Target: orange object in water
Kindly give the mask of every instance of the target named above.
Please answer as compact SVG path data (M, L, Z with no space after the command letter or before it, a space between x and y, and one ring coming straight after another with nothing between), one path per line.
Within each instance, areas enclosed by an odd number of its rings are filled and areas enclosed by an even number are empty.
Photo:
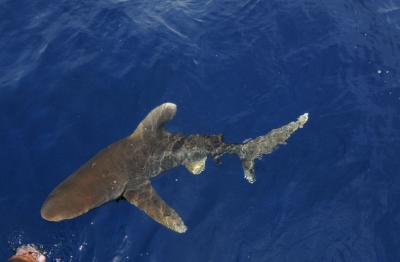
M9 262L35 262L37 261L36 258L35 258L30 254L27 254L23 255L15 255L8 260L6 261Z
M46 257L39 252L34 246L28 245L24 245L20 247L16 250L16 255L12 256L7 262L46 262Z

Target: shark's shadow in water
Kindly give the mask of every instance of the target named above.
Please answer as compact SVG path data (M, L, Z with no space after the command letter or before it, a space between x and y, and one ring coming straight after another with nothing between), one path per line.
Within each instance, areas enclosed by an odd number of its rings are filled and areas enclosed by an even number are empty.
M272 130L267 134L241 144L237 143L224 143L222 134L212 135L204 135L194 134L186 136L181 134L172 134L164 129L164 124L173 118L177 110L176 104L165 103L152 110L131 135L112 144L102 150L55 188L46 199L41 210L41 214L44 219L51 221L59 221L76 217L104 204L122 197L143 211L157 222L179 233L185 232L187 228L177 213L163 201L151 185L150 179L157 176L167 170L183 165L194 174L199 174L204 170L206 157L213 157L218 164L221 156L225 153L238 155L242 163L245 177L251 184L255 181L254 172L254 159L273 152L281 144L285 144L285 140L296 130L303 127L308 118L308 114L301 115L297 121L288 124L280 128Z

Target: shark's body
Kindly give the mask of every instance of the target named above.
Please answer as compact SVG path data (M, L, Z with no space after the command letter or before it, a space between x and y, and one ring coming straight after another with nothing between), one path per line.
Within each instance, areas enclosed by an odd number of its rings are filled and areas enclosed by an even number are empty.
M225 153L236 154L240 157L246 178L250 183L254 183L254 159L264 154L271 153L280 144L284 144L287 138L307 121L307 114L302 115L298 120L248 142L243 144L224 143L222 135L201 135L195 134L187 136L180 134L171 134L164 129L164 124L173 118L176 112L176 104L166 103L152 110L131 135L112 144L102 150L54 189L48 197L42 207L41 214L44 219L51 221L57 221L74 218L108 202L118 199L122 196L132 204L146 212L152 219L177 232L184 233L187 229L177 213L160 198L151 186L150 179L165 171L184 164L193 174L198 174L204 170L206 157L211 156L218 162L221 155Z

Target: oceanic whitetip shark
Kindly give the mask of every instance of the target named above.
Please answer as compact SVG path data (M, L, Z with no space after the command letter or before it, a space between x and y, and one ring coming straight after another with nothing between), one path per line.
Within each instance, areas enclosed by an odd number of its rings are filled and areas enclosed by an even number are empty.
M180 233L186 232L187 228L180 217L155 191L151 185L150 179L157 176L167 170L183 165L193 174L200 174L205 168L206 157L213 157L216 162L220 164L220 157L225 153L238 155L241 161L245 178L251 183L255 182L254 169L254 159L273 152L281 144L285 144L285 140L295 131L303 126L308 119L308 114L303 114L297 120L257 138L243 143L224 143L222 134L212 135L201 135L197 134L185 135L181 133L173 134L164 129L164 124L173 118L177 110L176 104L165 103L152 110L131 135L108 146L102 150L55 188L46 199L41 210L41 214L44 219L51 221L59 221L76 217L104 204L117 199L124 198L143 211L154 220L170 229Z

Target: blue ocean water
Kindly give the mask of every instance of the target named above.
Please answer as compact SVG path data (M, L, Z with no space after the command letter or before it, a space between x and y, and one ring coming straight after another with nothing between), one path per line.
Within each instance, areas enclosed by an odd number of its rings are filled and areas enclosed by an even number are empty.
M49 261L398 261L400 256L400 176L399 172L400 138L400 4L396 1L287 1L146 1L90 0L50 1L0 0L0 159L2 167L0 173L0 261L6 261L21 244L34 243L45 253ZM276 151L256 163L257 182L250 184L244 179L240 162L236 156L222 156L222 165L215 165L210 158L202 175L194 176L182 167L171 170L152 180L153 188L180 215L189 229L185 234L178 234L158 224L126 201L112 202L77 218L57 223L42 220L39 210L51 190L102 148L131 133L151 109L165 102L177 103L179 113L165 127L171 132L223 134L227 142L238 142L264 134L293 120L305 112L309 112L309 122Z

